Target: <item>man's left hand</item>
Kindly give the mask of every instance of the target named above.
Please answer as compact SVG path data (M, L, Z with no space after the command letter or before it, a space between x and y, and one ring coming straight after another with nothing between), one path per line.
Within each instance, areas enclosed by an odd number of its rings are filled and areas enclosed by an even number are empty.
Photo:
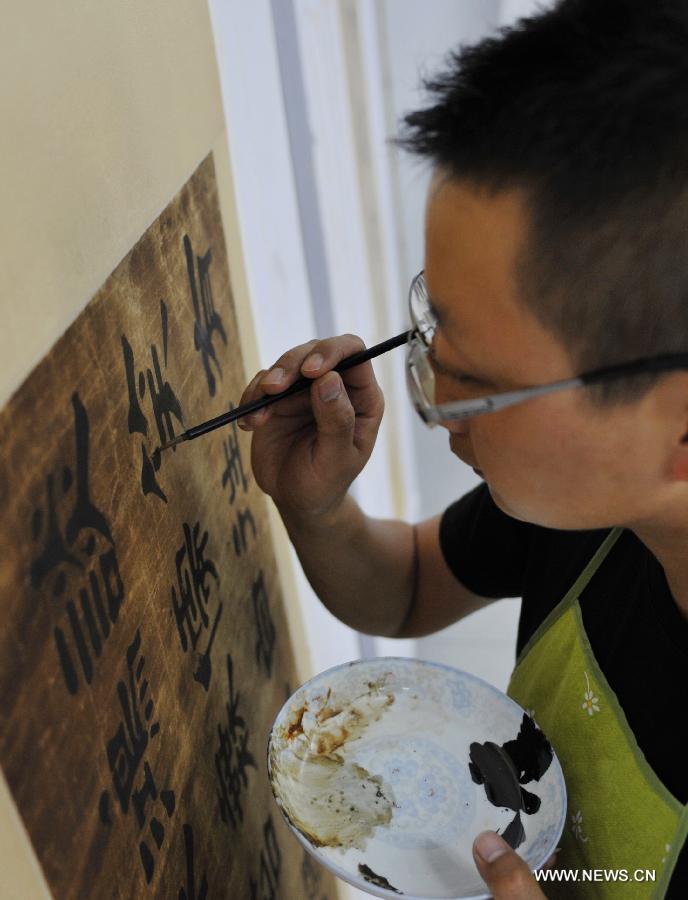
M481 876L488 886L495 900L547 900L524 860L494 831L486 831L477 836L473 846L474 859Z

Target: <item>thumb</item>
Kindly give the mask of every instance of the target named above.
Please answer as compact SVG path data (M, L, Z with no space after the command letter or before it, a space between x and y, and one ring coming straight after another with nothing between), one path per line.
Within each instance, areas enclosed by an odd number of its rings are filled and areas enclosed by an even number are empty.
M495 900L541 900L545 897L525 862L499 835L492 831L483 831L476 839L473 845L473 856L481 876L488 886Z

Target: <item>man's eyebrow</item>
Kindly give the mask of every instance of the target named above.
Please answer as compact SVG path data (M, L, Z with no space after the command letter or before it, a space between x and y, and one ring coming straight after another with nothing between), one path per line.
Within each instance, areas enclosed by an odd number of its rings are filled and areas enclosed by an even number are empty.
M429 354L437 367L441 372L451 377L459 379L468 377L492 386L496 386L496 382L484 373L474 368L472 364L469 364L464 368L447 364L440 360L437 356L435 349L432 346L429 350Z

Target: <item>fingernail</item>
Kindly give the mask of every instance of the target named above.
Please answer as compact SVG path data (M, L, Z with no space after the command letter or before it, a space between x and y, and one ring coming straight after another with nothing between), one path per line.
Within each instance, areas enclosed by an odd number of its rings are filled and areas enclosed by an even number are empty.
M285 372L283 368L279 367L274 367L266 373L261 380L262 383L266 383L277 384L283 381L285 376Z
M326 378L319 387L319 395L322 401L326 402L330 402L336 399L341 394L342 383L338 376L334 375L335 376Z
M265 412L264 408L257 411L246 415L237 420L238 424L246 430L250 430L258 424L259 424Z
M308 356L302 365L302 370L307 369L311 371L315 371L319 369L322 365L324 360L322 355L318 353L315 353Z
M484 831L476 838L475 845L476 851L485 862L490 863L494 861L509 850L509 847L503 839L493 831Z

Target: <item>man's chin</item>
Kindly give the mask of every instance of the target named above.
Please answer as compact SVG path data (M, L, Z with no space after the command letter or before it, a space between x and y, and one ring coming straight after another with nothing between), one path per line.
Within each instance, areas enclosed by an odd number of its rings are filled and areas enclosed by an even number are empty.
M477 476L484 480L485 478L483 471L462 456L457 445L458 441L455 435L450 434L449 439L449 444L451 452L463 463L471 468Z

